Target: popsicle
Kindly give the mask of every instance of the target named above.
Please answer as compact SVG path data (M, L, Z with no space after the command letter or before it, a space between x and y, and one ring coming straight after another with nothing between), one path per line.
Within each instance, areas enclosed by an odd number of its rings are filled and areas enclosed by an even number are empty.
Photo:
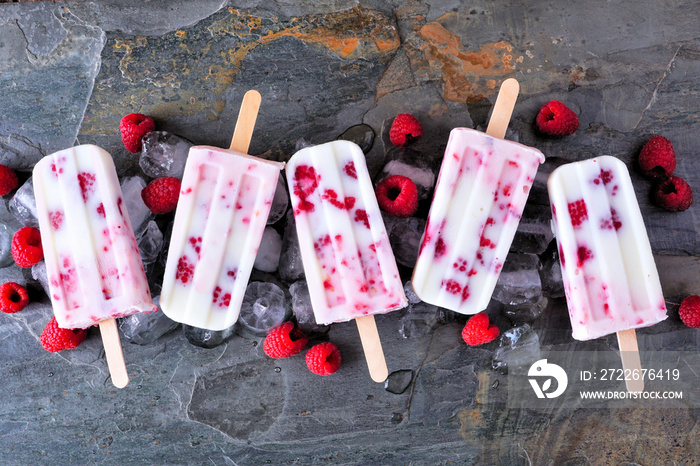
M123 199L114 164L109 153L94 145L81 145L46 156L33 169L33 183L52 304L58 325L63 328L83 328L99 324L113 383L120 388L129 383L114 318L127 316L139 312L148 312L158 309L152 302L140 255Z
M377 382L385 381L388 372L373 316L405 307L407 302L367 168L364 154L356 144L348 141L335 141L305 148L293 155L287 165L286 173L299 241L301 255L316 322L322 325L356 319L371 376Z
M195 146L191 148L187 160L173 226L159 304L167 316L176 321L196 327L218 331L231 327L237 321L244 294L266 223L280 172L284 164L246 155L254 127L261 98L257 91L251 90L245 94L230 149L224 149L207 146Z
M564 165L556 169L549 177L548 188L567 302L574 338L580 340L595 339L616 331L625 369L641 367L634 329L653 325L667 318L665 302L647 234L628 171L624 163L610 155L596 158ZM643 384L628 386L631 391L641 391Z
M444 156L412 280L415 293L423 301L464 314L476 314L487 307L514 236L538 167L544 160L544 155L538 150L513 142L503 140L519 89L517 81L508 78L502 85L486 133L466 128L452 129Z

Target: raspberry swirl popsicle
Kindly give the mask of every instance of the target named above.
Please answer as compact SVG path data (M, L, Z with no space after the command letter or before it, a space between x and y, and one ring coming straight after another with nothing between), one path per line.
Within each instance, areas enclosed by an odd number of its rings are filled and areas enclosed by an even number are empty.
M386 379L386 367L373 316L405 307L407 302L367 168L363 152L356 144L346 141L336 141L299 150L288 162L286 172L299 240L301 255L316 320L320 325L356 319L372 378L377 382Z
M386 232L366 167L364 154L356 144L345 141L336 141L303 149L291 158L286 168L304 267L317 323L322 324L347 321L358 317L387 312L405 307L407 302Z
M548 186L567 302L574 338L580 340L594 339L616 332L654 325L667 317L665 303L649 241L627 168L624 163L614 157L604 156L561 166L550 175Z
M157 307L152 302L141 259L112 159L109 153L94 145L81 145L46 156L33 169L33 184L52 304L58 325L63 328L83 328L99 324L112 381L119 388L126 386L129 380L114 318L127 316L139 312L156 311Z
M81 145L45 157L34 167L33 180L52 303L58 325L63 328L87 328L106 319L127 316L137 312L155 311L157 307L152 302L140 255L123 199L114 165L110 154L97 146Z
M192 326L218 331L232 326L237 320L247 284L266 223L283 163L265 160L244 154L248 149L261 98L257 91L250 91L245 95L230 150L201 145L192 147L188 155L173 227L160 300L163 311L172 319Z
M499 139L504 135L517 94L518 86L516 80L506 80L502 87L486 134L472 129L456 128L451 132L443 160L412 280L414 291L421 300L464 314L476 314L487 307L514 236L538 167L546 159L540 151L517 143Z

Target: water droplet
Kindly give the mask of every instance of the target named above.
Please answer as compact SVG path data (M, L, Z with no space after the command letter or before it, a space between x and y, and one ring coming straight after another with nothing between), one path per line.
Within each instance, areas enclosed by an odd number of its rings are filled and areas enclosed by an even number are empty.
M388 392L396 394L401 394L407 389L411 382L413 377L413 370L400 370L391 373L385 382L385 388Z

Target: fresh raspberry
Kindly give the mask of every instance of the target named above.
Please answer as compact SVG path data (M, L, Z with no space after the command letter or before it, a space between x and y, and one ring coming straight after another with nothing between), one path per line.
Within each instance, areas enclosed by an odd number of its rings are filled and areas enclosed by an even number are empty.
M85 329L64 329L59 327L54 316L41 333L40 341L43 347L50 352L56 352L67 349L72 349L77 347L85 340L87 333Z
M308 342L308 338L300 329L295 326L293 322L286 322L271 331L264 340L263 350L269 357L278 359L285 358L298 354L305 347Z
M561 102L553 100L542 106L537 115L536 120L537 127L541 133L552 136L565 136L573 134L577 129L579 125L578 117L574 112Z
M130 152L135 153L141 151L142 145L142 140L143 136L150 132L155 130L155 124L153 119L142 114L132 113L122 118L120 122L120 129L122 140L126 149Z
M382 209L391 215L399 217L409 217L415 213L418 207L418 195L416 185L410 178L400 175L392 175L381 181L377 186L375 191L378 202Z
M15 313L21 311L28 303L28 295L26 289L22 286L14 282L9 282L1 285L0 288L0 311L7 313Z
M700 296L696 295L692 295L684 299L681 304L679 311L679 315L684 324L693 328L700 328Z
M181 184L180 180L174 177L162 177L152 181L142 190L141 195L144 202L149 209L155 214L162 214L170 212L176 208L180 190Z
M23 227L14 233L11 246L11 252L14 260L17 265L23 268L27 268L37 263L43 259L43 251L40 233L38 229L31 227Z
M488 316L484 311L473 316L466 324L462 332L462 337L466 344L473 346L484 344L493 341L499 334L499 328L494 325L489 325L489 320Z
M9 193L13 190L18 186L18 180L16 175L14 171L10 168L4 165L0 164L0 196L3 196Z
M653 179L664 179L670 177L676 169L676 158L674 149L670 140L660 135L655 135L650 138L641 150L639 157L639 165L645 175Z
M423 134L423 129L419 121L413 116L407 113L403 113L396 116L390 129L390 139L393 144L397 146L403 146L409 143Z
M689 208L693 200L692 190L686 181L676 175L660 183L654 190L653 195L656 204L669 211L676 212L680 212Z
M314 346L306 353L306 364L310 371L319 375L329 375L335 373L341 365L341 354L336 345L330 342L324 342Z

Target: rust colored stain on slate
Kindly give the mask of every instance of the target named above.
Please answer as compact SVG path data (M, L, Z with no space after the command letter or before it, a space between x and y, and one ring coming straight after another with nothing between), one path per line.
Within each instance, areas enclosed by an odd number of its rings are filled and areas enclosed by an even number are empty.
M505 41L484 44L476 51L469 51L463 45L459 37L437 22L430 22L421 27L417 34L426 41L420 46L432 70L441 72L444 86L444 99L459 102L476 101L496 93L496 78L500 79L514 71L513 60L513 46Z
M246 12L233 8L229 8L187 30L178 30L160 37L120 36L108 40L103 52L102 68L96 81L92 99L81 129L82 134L104 134L106 127L118 132L118 123L114 124L115 115L121 115L145 109L164 118L205 113L209 119L217 121L225 105L222 95L233 85L248 54L253 50L284 38L291 38L327 50L351 66L356 59L386 63L400 45L399 35L390 18L379 12L359 6L337 13L312 15L282 19L266 13Z

